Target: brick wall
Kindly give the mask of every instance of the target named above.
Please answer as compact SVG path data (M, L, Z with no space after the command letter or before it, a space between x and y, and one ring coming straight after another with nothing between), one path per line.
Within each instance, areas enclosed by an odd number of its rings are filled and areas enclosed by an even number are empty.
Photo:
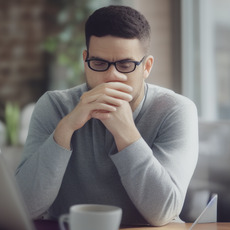
M54 1L36 0L0 0L0 120L3 120L5 104L8 101L16 102L22 107L29 103L37 100L47 89L48 78L47 63L47 56L41 48L41 45L48 32L52 31L53 25L52 17L56 12Z

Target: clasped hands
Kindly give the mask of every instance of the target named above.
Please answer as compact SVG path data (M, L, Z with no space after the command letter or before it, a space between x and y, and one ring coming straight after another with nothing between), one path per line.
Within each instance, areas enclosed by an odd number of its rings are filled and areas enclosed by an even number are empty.
M78 104L71 113L67 115L69 124L73 131L77 130L84 126L85 123L92 118L99 119L112 134L114 137L118 149L119 151L138 139L140 135L134 123L133 119L132 110L129 102L131 102L133 98L131 94L133 89L132 87L122 82L110 82L106 83L103 83L84 93L81 98Z
M86 122L92 118L95 118L100 120L104 123L108 125L109 121L116 120L115 117L124 116L130 115L132 112L129 103L132 99L131 93L133 88L128 85L120 82L111 82L107 83L103 83L88 91L84 93L81 97L80 101L73 111L68 115L72 121L72 129L76 130L82 127Z

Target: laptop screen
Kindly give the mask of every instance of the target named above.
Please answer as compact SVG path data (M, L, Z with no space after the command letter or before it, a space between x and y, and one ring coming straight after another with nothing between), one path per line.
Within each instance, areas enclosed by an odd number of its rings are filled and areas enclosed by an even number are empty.
M29 217L28 213L23 201L15 180L14 175L12 175L12 173L7 166L6 162L3 155L0 149L0 229L13 230L33 230L35 229L33 224L30 218Z
M204 210L202 212L192 225L190 229L191 230L199 229L199 225L197 224L208 223L212 223L217 222L217 202L218 198L217 194L214 194L211 199L208 203Z

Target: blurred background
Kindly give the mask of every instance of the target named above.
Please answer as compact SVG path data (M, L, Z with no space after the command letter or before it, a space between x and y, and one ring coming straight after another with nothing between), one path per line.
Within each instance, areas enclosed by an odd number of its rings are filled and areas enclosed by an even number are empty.
M132 6L144 14L150 23L152 31L151 53L156 60L148 82L169 88L192 99L197 104L200 126L200 154L197 171L194 176L195 182L193 188L204 189L221 194L220 205L224 202L226 211L219 214L219 220L230 220L230 186L230 148L229 144L230 130L230 6L230 0L99 0L0 0L0 147L6 151L10 161L17 156L9 157L11 152L20 156L26 138L30 117L36 102L42 94L48 90L63 89L71 87L84 82L82 52L85 48L84 33L84 24L88 16L97 8L111 4L126 5ZM14 169L18 161L13 164Z

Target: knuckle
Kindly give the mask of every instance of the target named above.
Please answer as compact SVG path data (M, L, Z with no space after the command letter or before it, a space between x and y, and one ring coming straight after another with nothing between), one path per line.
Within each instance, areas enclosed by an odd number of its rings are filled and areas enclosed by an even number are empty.
M104 85L103 88L103 94L107 94L106 95L108 94L110 89L109 90L108 86Z
M101 94L98 96L96 101L102 101L104 99L105 95L106 94L101 93L103 94Z
M80 98L80 101L83 103L87 102L86 101L87 95L88 95L86 91L85 94L84 92Z
M118 102L118 105L121 106L124 104L124 100L118 99L117 98Z

